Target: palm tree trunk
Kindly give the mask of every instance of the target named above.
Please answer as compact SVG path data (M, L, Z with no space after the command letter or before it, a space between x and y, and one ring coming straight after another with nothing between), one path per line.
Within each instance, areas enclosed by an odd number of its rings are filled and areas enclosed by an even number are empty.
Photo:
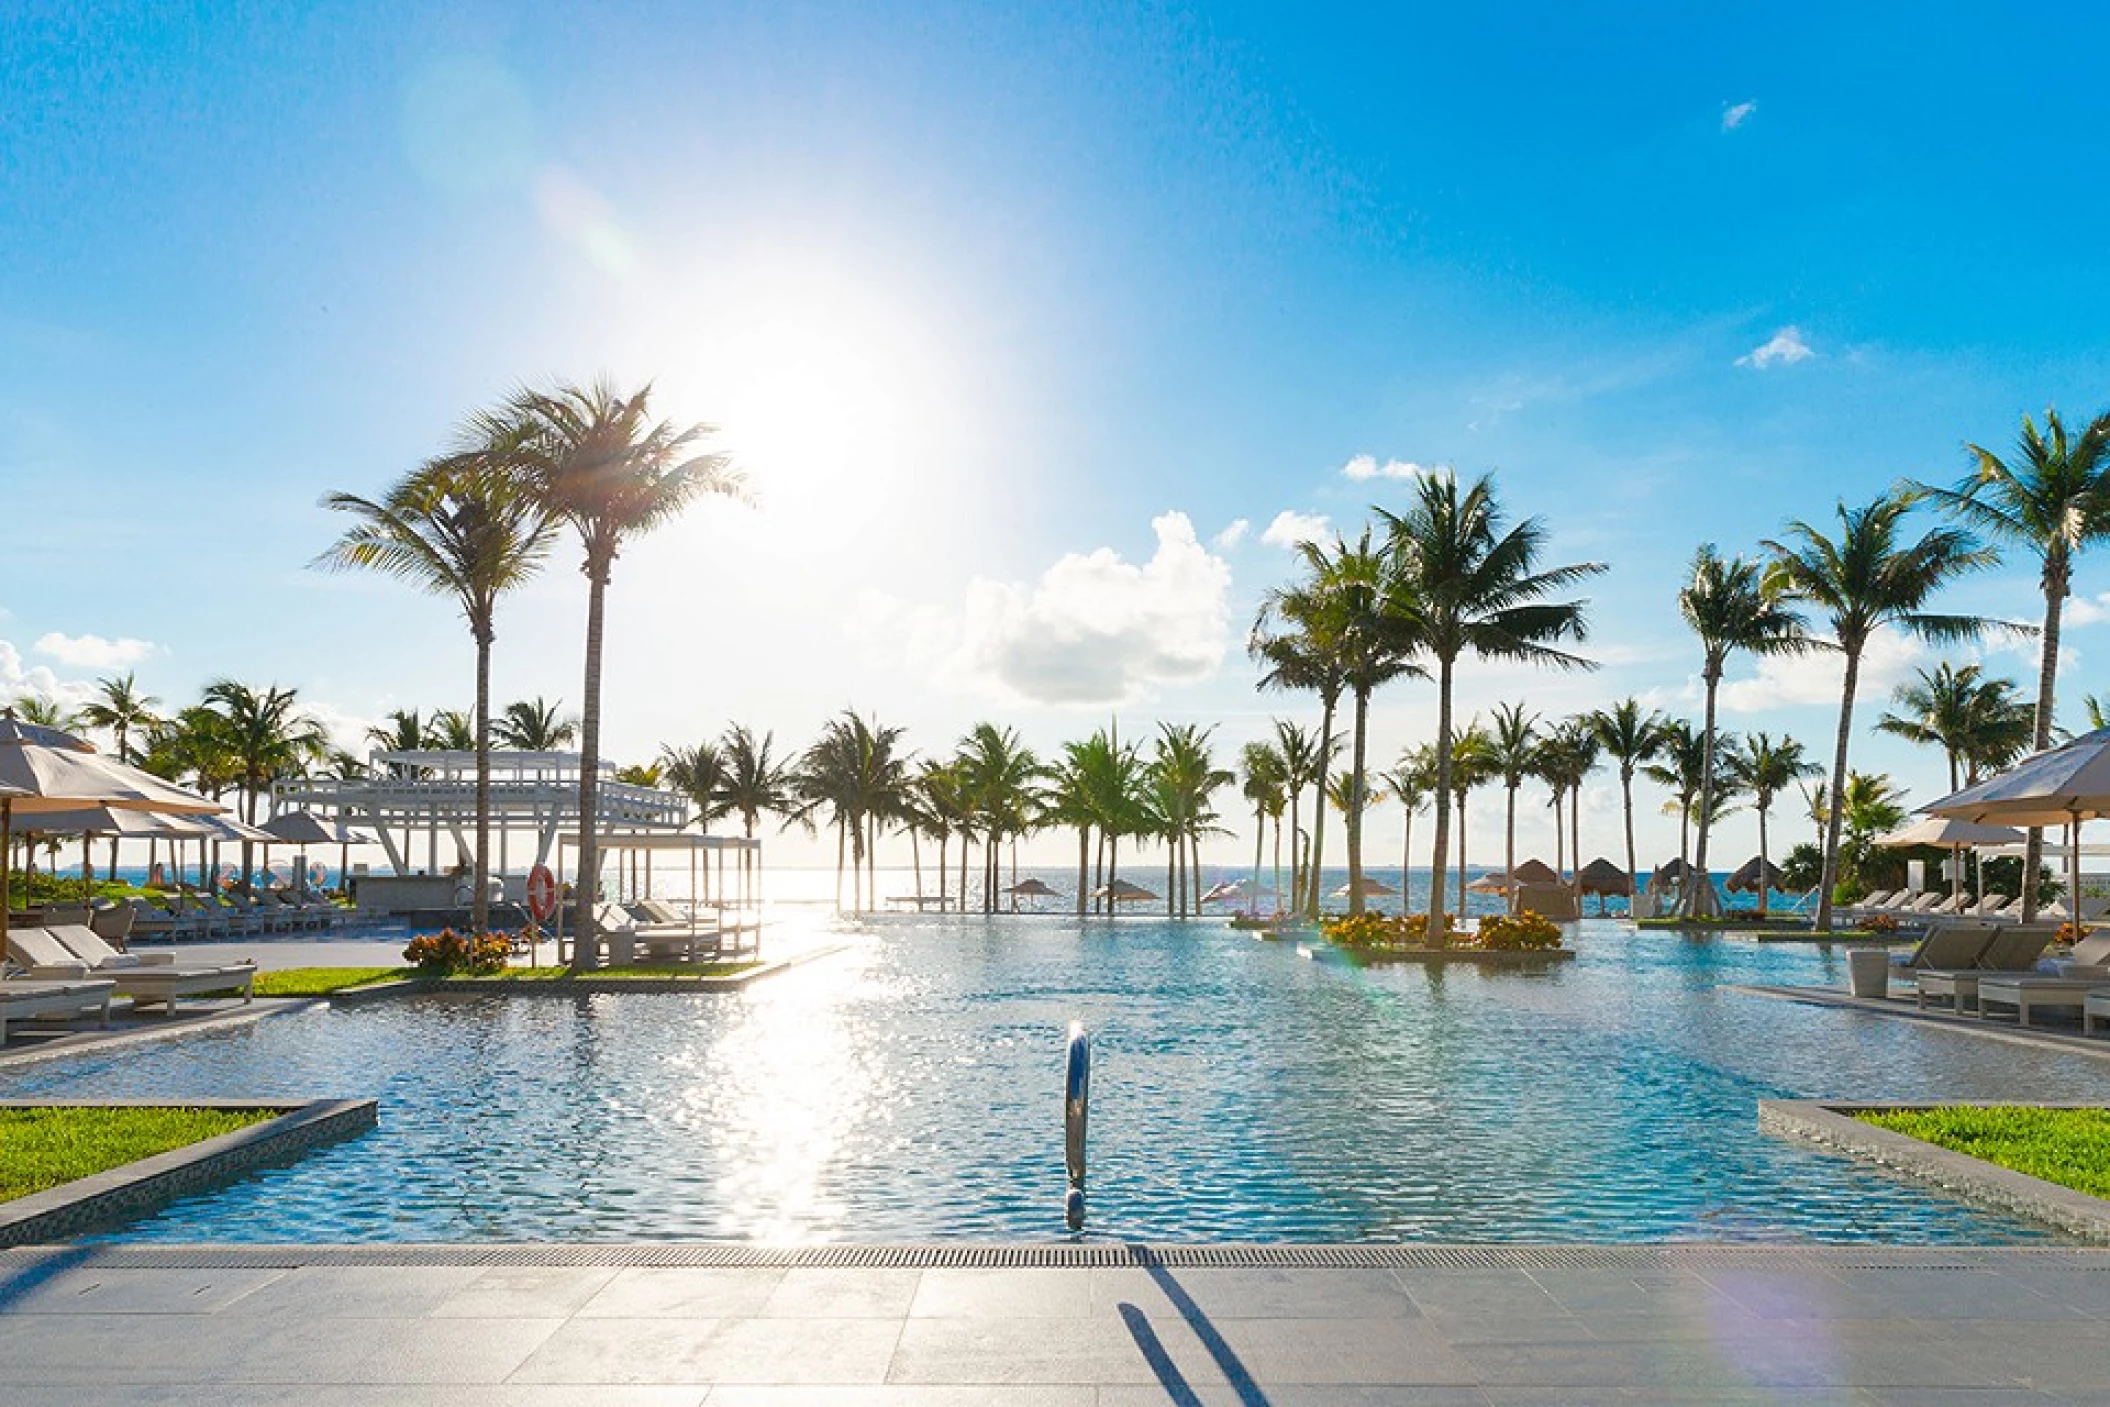
M845 862L846 837L842 818L838 816L835 823L838 834L835 879L835 901L838 913L843 911L843 882Z
M1843 813L1853 706L1858 680L1859 651L1857 647L1846 652L1840 713L1835 745L1835 756L1820 880L1821 887L1814 929L1821 934L1831 927L1834 888L1838 878L1838 853Z
M489 850L491 769L490 748L490 693L491 633L488 627L475 629L477 649L475 688L476 751L476 818L471 925L472 934L479 936L489 932Z
M1559 788L1553 792L1552 808L1554 812L1556 849L1556 872L1565 872L1567 861L1565 846L1566 833L1564 824L1565 792Z
M1466 877L1469 866L1467 855L1467 804L1468 792L1461 787L1457 795L1457 816L1459 847L1458 852L1457 887L1457 912L1462 925L1467 902Z
M598 830L598 772L601 742L601 684L605 619L606 570L590 567L588 612L581 714L580 845L573 965L575 971L589 971L599 966L598 929L593 909L598 898L599 843Z
M1309 872L1309 917L1316 921L1319 913L1322 882L1323 847L1328 789L1328 778L1333 724L1337 701L1336 696L1327 696L1322 711L1322 726L1319 744L1315 816Z
M1089 886L1088 881L1091 829L1088 825L1081 825L1077 828L1079 845L1076 908L1077 916L1082 917L1087 913Z
M1258 893L1261 886L1267 828L1265 807L1256 803L1255 857L1252 874L1251 912L1258 913Z
M2064 598L2067 593L2069 568L2063 554L2047 556L2042 576L2046 607L2040 654L2040 667L2033 735L2033 750L2042 751L2050 745L2056 694L2056 680ZM2041 867L2043 862L2043 829L2033 827L2028 830L2023 867L2021 899L2023 924L2033 923L2038 905ZM2078 915L2078 894L2069 896L2069 911Z
M1168 840L1166 887L1167 917L1171 918L1179 916L1177 912L1182 892L1179 885L1177 873L1178 847L1177 840Z
M950 829L938 831L939 846L938 869L940 884L940 912L945 913L948 908L948 899L947 888L949 872L949 849Z
M1582 869L1579 828L1581 793L1581 785L1579 781L1570 796L1569 821L1573 868L1570 883L1576 894L1579 908L1581 895L1580 886L1580 876Z
M912 862L914 877L914 889L917 911L922 912L922 890L923 876L920 857L920 830L913 824L908 827L912 849Z
M1359 685L1353 692L1354 721L1353 728L1352 768L1349 795L1350 804L1345 824L1350 890L1349 911L1352 916L1364 913L1365 901L1362 892L1362 802L1365 786L1365 767L1369 689Z
M1505 874L1513 876L1516 867L1515 854L1515 827L1517 792L1520 779L1506 779L1505 860ZM1505 897L1507 911L1513 916L1516 911L1516 888L1512 882Z
M1769 871L1767 813L1769 808L1761 805L1757 810L1759 850L1759 862L1758 917L1762 922L1769 917Z
M1622 765L1621 776L1624 822L1625 855L1629 885L1629 918L1635 917L1636 900L1640 892L1633 827L1633 807L1631 793L1632 769Z
M1453 661L1445 657L1439 666L1439 705L1436 766L1435 833L1433 845L1431 898L1426 930L1429 946L1446 946L1448 931L1444 908L1449 859L1449 810L1451 802L1452 758L1452 707Z
M1298 845L1298 837L1300 829L1300 804L1301 788L1295 788L1290 793L1291 870L1290 913L1301 913L1304 907L1302 857ZM1281 908L1282 899L1278 880L1277 907Z
M1694 866L1687 874L1680 909L1683 916L1693 918L1711 918L1720 915L1709 870L1709 856L1713 802L1719 671L1711 668L1706 675L1700 801Z
M1402 858L1401 905L1402 915L1412 911L1410 885L1411 857L1411 833L1414 810L1412 805L1405 806Z

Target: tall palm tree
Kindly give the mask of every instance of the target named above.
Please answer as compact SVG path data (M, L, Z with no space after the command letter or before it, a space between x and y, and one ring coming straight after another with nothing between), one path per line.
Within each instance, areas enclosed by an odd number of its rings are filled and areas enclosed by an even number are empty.
M1251 655L1266 666L1258 683L1262 690L1298 690L1318 693L1321 705L1321 721L1310 780L1316 792L1310 857L1304 868L1309 880L1300 893L1300 908L1310 919L1317 916L1319 899L1318 873L1323 861L1325 795L1330 762L1336 751L1334 721L1341 694L1347 685L1346 661L1337 636L1339 622L1336 604L1318 584L1309 583L1277 589L1265 596L1248 644Z
M1160 723L1152 767L1161 803L1164 837L1171 852L1170 882L1175 892L1175 913L1182 918L1199 910L1199 842L1203 835L1218 832L1212 798L1216 791L1235 782L1234 774L1216 765L1211 744L1212 726Z
M660 756L661 771L666 785L689 801L696 809L696 820L700 833L708 835L710 823L729 815L733 808L726 795L728 770L724 752L716 742L705 741L685 748L673 745L663 747Z
M97 681L96 695L79 710L80 721L90 727L105 729L112 734L118 761L130 764L138 760L130 745L132 735L145 733L161 721L154 710L162 703L159 698L143 694L137 686L134 672L128 672L120 678L104 678ZM113 836L110 842L110 874L115 877L119 856L119 839Z
M478 733L476 724L470 715L458 710L447 709L434 711L427 723L427 746L439 750L453 752L475 752Z
M378 502L345 492L326 495L323 506L350 516L354 523L315 563L332 570L370 570L401 579L427 592L452 598L462 612L475 646L475 704L470 746L476 755L475 842L471 925L478 934L488 930L490 855L490 667L498 599L534 576L546 556L555 527L549 512L481 453L466 453L428 464L399 482Z
M572 524L584 549L582 570L589 583L580 743L580 870L588 902L581 903L574 966L584 971L598 964L592 899L599 871L597 819L602 717L601 682L607 593L615 561L625 543L668 522L701 496L714 495L747 501L745 482L726 454L702 452L699 445L716 430L704 423L681 427L651 418L649 385L626 395L601 381L591 386L561 385L549 391L520 391L500 411L481 417L473 430L546 515Z
M1398 569L1398 555L1373 547L1369 529L1352 545L1338 538L1330 551L1308 542L1301 548L1311 579L1310 586L1327 620L1318 638L1333 653L1352 703L1350 794L1357 798L1367 787L1367 719L1372 693L1381 685L1402 677L1427 675L1410 657L1418 645L1419 621L1410 583ZM1349 911L1353 915L1364 911L1362 821L1368 804L1358 798L1345 808L1344 823L1349 874ZM1315 833L1315 852L1322 850L1319 834Z
M210 683L203 694L206 709L218 717L212 728L236 767L236 779L244 791L244 821L255 824L259 800L271 781L297 773L305 764L322 759L329 747L327 732L299 709L297 690L270 686L260 690L226 678ZM252 843L243 841L244 882L248 884L254 868Z
M1506 794L1504 873L1513 875L1516 866L1515 833L1517 793L1526 777L1532 775L1538 764L1537 716L1528 712L1520 702L1496 705L1489 734L1490 761L1503 782ZM1513 886L1509 892L1513 913L1515 891Z
M1585 604L1550 599L1605 569L1595 562L1541 569L1547 529L1535 518L1507 527L1490 477L1483 477L1461 493L1455 474L1433 471L1418 476L1403 515L1378 510L1416 606L1422 650L1436 661L1439 688L1435 832L1430 933L1444 933L1443 892L1449 864L1449 809L1453 783L1453 693L1457 660L1468 653L1484 659L1511 659L1563 668L1591 668L1591 663L1555 645L1587 638Z
M2011 680L1985 677L1981 667L1973 663L1959 668L1945 661L1931 670L1920 668L1914 679L1898 685L1891 696L1899 711L1882 715L1877 730L1923 745L1941 748L1947 761L1950 791L1976 781L1980 772L2002 768L2031 746L2034 710L2028 702L2017 697Z
M548 752L564 749L576 741L578 734L578 720L560 716L561 703L548 701L538 696L531 700L518 700L507 705L501 716L492 721L492 734L504 748L517 751Z
M1681 869L1691 866L1691 829L1698 810L1707 741L1704 733L1685 720L1669 720L1664 723L1655 758L1641 769L1644 776L1671 791L1674 796L1663 807L1664 813L1677 815L1680 820L1680 847L1678 855Z
M767 813L788 816L797 805L788 764L772 757L774 734L765 731L759 739L745 725L734 725L728 729L721 742L724 770L720 800L742 819L743 837L753 840L760 815Z
M1865 887L1866 869L1872 858L1877 838L1902 824L1907 814L1903 806L1904 792L1887 775L1852 772L1840 793L1839 815L1843 832L1841 847L1843 880L1857 887Z
M1975 467L1953 488L1912 486L1967 525L1996 542L2008 542L2036 554L2040 564L2040 585L2045 602L2032 747L2041 751L2052 744L2064 598L2070 594L2074 559L2090 544L2110 537L2110 413L2099 415L2073 435L2055 410L2048 409L2042 431L2025 415L2014 454L2007 461L1975 443L1966 447ZM2042 830L2032 827L2023 863L2023 922L2034 920L2042 854Z
M1772 803L1780 793L1806 779L1821 775L1822 767L1807 758L1802 744L1787 736L1776 740L1765 732L1754 732L1747 737L1742 746L1729 751L1723 760L1734 782L1751 796L1757 818L1761 877L1758 892L1758 915L1763 921L1769 914L1769 886L1765 878L1769 870L1768 817Z
M1255 842L1252 882L1251 911L1257 915L1268 823L1272 817L1276 823L1276 887L1278 909L1280 902L1280 817L1287 804L1286 785L1287 769L1281 754L1275 746L1265 740L1246 743L1240 753L1241 796L1254 806Z
M1850 509L1843 501L1837 505L1838 530L1834 537L1801 520L1788 524L1785 542L1769 540L1764 544L1774 557L1767 574L1773 588L1807 602L1830 619L1832 646L1845 656L1841 703L1832 772L1832 810L1827 826L1816 929L1830 927L1834 886L1837 880L1841 800L1847 773L1853 707L1863 652L1875 631L1889 625L1938 643L1977 638L1987 623L1979 617L1928 612L1925 607L1943 586L1996 560L1966 532L1949 528L1932 530L1912 544L1901 542L1900 522L1918 500L1908 492Z
M1076 914L1081 918L1087 913L1091 888L1090 872L1093 834L1100 817L1098 776L1110 760L1111 746L1103 729L1090 738L1065 742L1061 757L1048 767L1044 818L1049 824L1073 827L1078 839L1078 861L1075 900Z
M1569 832L1566 848L1577 884L1582 864L1579 829L1582 789L1598 762L1599 748L1595 734L1586 717L1565 719L1550 731L1539 747L1536 761L1539 775L1550 783L1555 792L1557 842L1560 819L1560 801L1565 799Z
M61 731L70 731L79 725L74 714L55 699L39 695L26 694L17 698L10 706L22 721Z
M1781 599L1779 585L1769 585L1761 563L1741 557L1723 558L1711 542L1696 550L1686 585L1679 592L1678 603L1682 617L1703 646L1704 738L1697 844L1693 868L1686 873L1677 912L1686 917L1712 918L1719 915L1719 905L1708 867L1715 783L1717 697L1729 655L1739 651L1763 656L1807 650L1802 617Z
M1026 834L1038 805L1041 768L1033 751L1024 745L1016 731L985 722L977 724L960 743L959 762L965 793L972 809L975 826L983 838L983 912L996 913L1002 848L1006 839Z
M425 723L419 711L398 709L384 715L384 724L368 727L365 739L372 747L384 752L416 752L426 750L434 745L428 736ZM413 774L417 769L401 763L388 764L391 775Z
M1393 769L1380 775L1381 779L1404 808L1404 833L1402 845L1402 874L1401 893L1403 910L1411 909L1410 881L1412 848L1411 835L1414 817L1428 805L1434 790L1435 766L1432 747L1425 745L1403 751Z
M964 834L967 808L957 767L951 763L925 759L919 765L910 788L910 802L926 832L939 842L938 863L940 912L944 912L949 902L947 889L949 845L954 834ZM919 871L917 889L920 904L922 880Z
M808 749L801 762L796 783L805 815L825 807L837 832L837 899L840 906L842 873L846 858L852 870L852 912L860 912L877 901L875 842L880 825L898 816L907 784L907 760L897 749L904 730L871 722L850 710L827 723L819 740Z
M1453 738L1451 761L1452 784L1459 840L1457 901L1459 914L1462 918L1466 902L1466 877L1468 866L1466 825L1469 791L1497 777L1491 738L1476 717ZM1426 930L1438 945L1446 941L1444 928L1433 926ZM1431 925L1435 924L1434 908L1437 901L1432 901Z
M1315 784L1323 770L1320 738L1293 722L1278 719L1274 722L1277 749L1284 761L1284 782L1288 797L1291 849L1290 912L1306 913L1306 853L1302 845L1300 819L1301 796L1306 788ZM1330 741L1324 750L1331 751Z
M1633 827L1632 781L1638 768L1654 759L1663 745L1665 722L1661 714L1645 709L1638 699L1629 696L1609 709L1590 714L1589 725L1600 748L1618 767L1622 795L1626 867L1630 883L1630 914L1633 896L1640 890Z

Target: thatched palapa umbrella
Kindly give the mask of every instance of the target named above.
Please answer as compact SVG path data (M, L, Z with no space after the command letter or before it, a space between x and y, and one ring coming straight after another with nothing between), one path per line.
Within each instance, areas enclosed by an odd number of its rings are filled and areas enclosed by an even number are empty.
M1633 888L1632 879L1625 871L1605 857L1597 857L1578 873L1577 880L1579 891L1585 895L1596 895L1600 900L1600 917L1606 913L1605 899L1609 896L1631 896Z
M1516 867L1511 876L1517 884L1559 884L1563 882L1562 876L1550 866L1536 858L1531 858Z
M999 891L1010 896L1012 911L1017 913L1017 901L1021 898L1045 898L1058 897L1057 892L1037 877L1029 877Z
M1116 902L1155 902L1161 898L1155 893L1125 880L1117 880L1093 892L1092 898L1109 898Z
M1351 897L1351 893L1358 893L1364 897L1382 897L1396 895L1399 891L1370 876L1365 875L1355 886L1345 884L1332 892L1332 897L1341 898Z
M1761 858L1754 856L1735 871L1725 883L1725 888L1731 892L1746 893L1759 893L1761 889L1780 890L1785 880L1784 871L1769 860L1763 862L1763 884L1761 884Z
M1497 871L1483 874L1469 883L1467 887L1470 891L1482 893L1507 894L1516 887L1516 880L1506 873Z

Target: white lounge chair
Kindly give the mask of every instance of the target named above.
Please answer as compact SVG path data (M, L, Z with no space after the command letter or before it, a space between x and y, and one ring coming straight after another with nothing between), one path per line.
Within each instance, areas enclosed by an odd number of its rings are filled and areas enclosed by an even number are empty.
M1917 972L1917 1005L1924 1010L1932 999L1946 997L1957 1013L1977 1008L1985 981L1991 979L2033 976L2038 958L2056 936L2052 925L2034 925L2000 929L1970 969L1928 969Z
M91 1014L96 1016L101 1027L108 1028L108 1006L116 984L110 980L9 978L0 982L0 1046L5 1044L7 1023L36 1016L62 1015L74 1018Z
M53 929L27 929L9 933L9 946L34 977L68 980L83 977L110 978L116 985L117 994L131 998L135 1009L159 1004L172 1017L176 997L237 990L246 1004L253 1002L254 963L225 966L176 965L173 954L119 954L85 926L72 925Z

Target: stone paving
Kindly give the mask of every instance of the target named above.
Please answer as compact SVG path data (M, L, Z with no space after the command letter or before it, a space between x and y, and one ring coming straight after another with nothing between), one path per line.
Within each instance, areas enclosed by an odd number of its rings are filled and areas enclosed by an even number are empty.
M273 1268L108 1268L91 1248L0 1255L0 1396L52 1407L161 1403L543 1407L790 1407L1121 1407L1149 1403L1344 1407L1348 1404L1836 1403L1909 1404L2110 1403L2110 1251L2031 1256L1994 1250L1888 1262L1864 1247L1715 1262L1666 1254L1658 1266L1366 1269L1167 1268L899 1269L307 1263Z

